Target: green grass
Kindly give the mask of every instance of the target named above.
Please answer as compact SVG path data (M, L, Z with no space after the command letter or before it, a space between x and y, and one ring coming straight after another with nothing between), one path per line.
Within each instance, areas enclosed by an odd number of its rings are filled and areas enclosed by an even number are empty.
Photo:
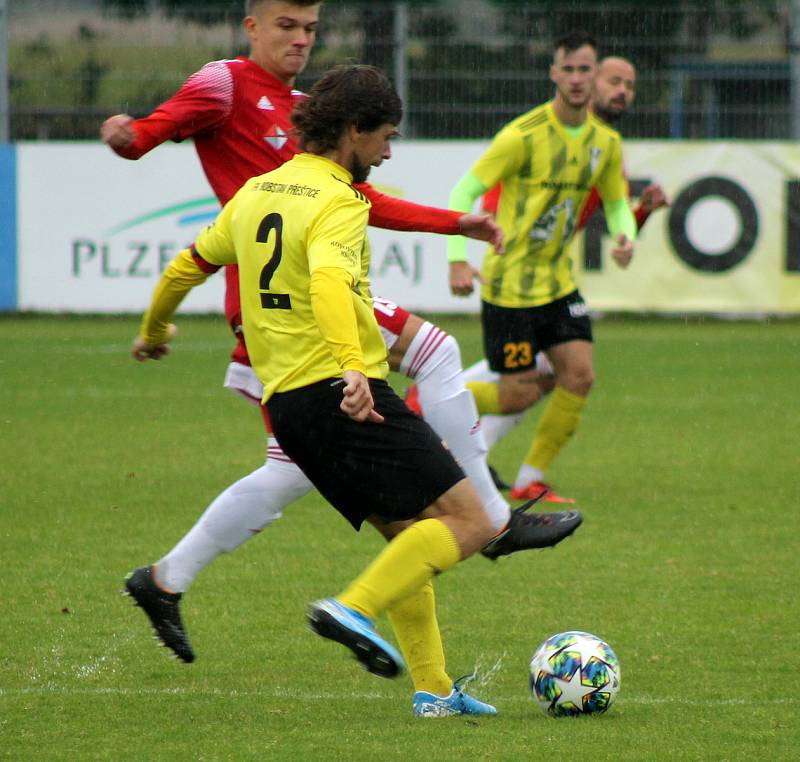
M305 603L339 590L382 545L374 533L354 534L338 515L313 494L287 510L284 519L198 577L183 608L198 659L191 667L174 662L152 642L143 615L117 594L125 572L166 552L220 489L262 463L264 438L258 415L220 387L230 342L221 318L182 318L174 353L161 363L135 364L126 354L138 322L132 318L7 317L0 319L0 444L3 453L0 483L0 759L522 760L552 758L576 760L795 760L800 710L797 688L800 461L797 380L800 375L800 324L605 319L596 323L597 383L579 431L553 467L551 477L561 491L577 497L587 519L577 535L553 551L517 555L494 564L477 557L437 580L439 611L451 672L455 677L478 665L485 677L476 693L500 708L494 720L413 720L408 678L383 682L359 670L338 647L315 639L304 627ZM622 661L622 690L609 715L585 720L553 720L543 715L527 695L527 661L542 639L564 629L585 629L608 639ZM513 477L538 413L492 452L492 461L506 477ZM459 340L467 364L479 358L479 332L475 318L439 319Z

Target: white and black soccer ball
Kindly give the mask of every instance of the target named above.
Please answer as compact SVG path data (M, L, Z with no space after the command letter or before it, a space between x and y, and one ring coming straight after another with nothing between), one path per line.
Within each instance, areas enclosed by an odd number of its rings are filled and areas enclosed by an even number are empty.
M595 635L579 631L570 631L551 636L535 651L530 663L530 685L532 696L542 709L553 716L572 716L604 713L610 708L619 690L621 677L619 660L609 645Z

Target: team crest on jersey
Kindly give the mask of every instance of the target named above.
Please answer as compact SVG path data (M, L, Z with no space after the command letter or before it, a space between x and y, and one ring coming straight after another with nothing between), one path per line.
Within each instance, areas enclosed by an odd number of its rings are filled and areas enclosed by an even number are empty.
M590 169L592 174L594 174L598 164L600 157L602 153L602 149L592 147L590 150Z
M267 132L263 139L270 145L277 150L281 150L287 142L288 138L284 130L283 131L279 125L272 125Z
M262 95L257 104L257 108L264 110L275 110L275 108L267 96Z

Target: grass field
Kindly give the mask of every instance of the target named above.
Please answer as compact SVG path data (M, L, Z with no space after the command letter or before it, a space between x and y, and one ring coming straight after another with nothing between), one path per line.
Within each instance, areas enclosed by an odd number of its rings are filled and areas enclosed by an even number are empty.
M800 739L798 645L800 554L800 469L799 426L800 323L796 322L739 323L605 319L596 323L597 384L579 432L551 470L559 490L577 497L587 519L577 534L554 550L515 555L494 564L477 557L437 580L439 611L452 676L479 669L477 695L499 707L497 719L413 720L408 678L384 682L359 670L341 648L313 637L304 626L305 603L338 591L382 544L367 530L359 535L313 494L287 510L284 519L201 575L184 601L184 614L199 660L179 665L154 645L143 615L117 594L126 571L160 556L180 537L218 490L263 462L263 436L259 416L220 387L230 342L221 318L183 318L174 353L162 363L134 364L126 354L137 323L133 318L8 317L0 319L0 443L2 450L0 549L0 758L55 760L379 760L795 760ZM543 638L566 629L586 629L610 641L622 663L622 688L615 707L604 717L556 721L542 714L527 694L527 662ZM491 460L506 477L513 476L537 414L493 451ZM479 357L477 321L450 317L438 321L460 340L467 364Z

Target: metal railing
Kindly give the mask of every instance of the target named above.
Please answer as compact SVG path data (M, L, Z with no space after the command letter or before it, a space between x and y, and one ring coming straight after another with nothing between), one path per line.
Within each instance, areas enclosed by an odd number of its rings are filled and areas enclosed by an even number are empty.
M391 71L407 106L403 134L419 138L484 138L494 133L502 124L552 95L548 73L552 40L564 31L580 26L596 34L602 54L625 55L638 66L637 102L623 124L626 136L642 138L721 138L778 139L800 138L800 104L794 72L800 73L798 51L800 0L753 0L749 3L599 2L574 5L561 2L492 2L488 0L441 0L437 2L354 2L329 0L323 7L319 40L310 65L297 84L306 88L326 67L346 60L375 63ZM113 0L60 3L47 12L48 0L12 3L8 16L8 107L11 139L96 138L99 120L111 113L145 114L174 91L188 75L209 60L245 52L240 1L204 6L155 0L127 6L144 12L127 13Z

